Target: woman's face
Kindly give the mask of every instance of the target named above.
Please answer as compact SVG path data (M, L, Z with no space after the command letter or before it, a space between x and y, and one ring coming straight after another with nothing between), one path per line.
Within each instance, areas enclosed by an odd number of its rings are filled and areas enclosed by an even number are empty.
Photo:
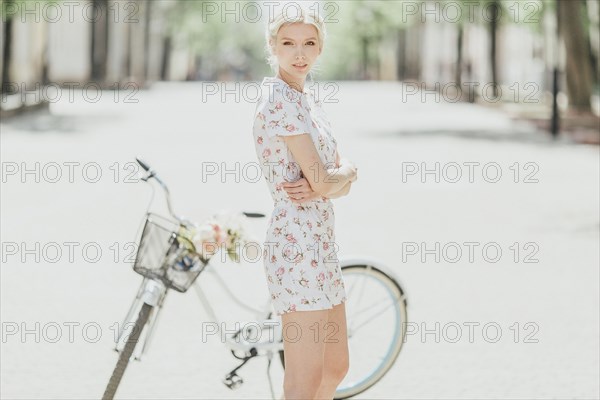
M305 78L321 52L319 48L318 33L316 27L310 24L297 22L292 24L282 26L277 35L277 39L274 48L274 53L278 59L280 69L289 77L298 79L300 82L304 82Z

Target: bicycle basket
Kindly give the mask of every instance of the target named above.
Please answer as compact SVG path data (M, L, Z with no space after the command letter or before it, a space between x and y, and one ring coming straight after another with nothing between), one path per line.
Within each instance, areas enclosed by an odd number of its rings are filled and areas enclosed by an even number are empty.
M181 226L179 222L173 221L154 213L147 213L143 230L140 239L135 261L133 267L134 271L148 278L161 280L168 287L183 293L187 290L206 266L206 262L190 247L188 240L179 234Z

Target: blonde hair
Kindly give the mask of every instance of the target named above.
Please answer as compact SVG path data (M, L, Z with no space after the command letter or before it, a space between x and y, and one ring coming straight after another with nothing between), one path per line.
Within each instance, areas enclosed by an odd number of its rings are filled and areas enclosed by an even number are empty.
M266 40L267 62L270 66L273 72L277 73L279 67L277 57L274 55L272 47L276 44L277 34L282 26L299 22L312 25L316 27L320 51L322 51L327 34L324 20L320 14L319 9L315 10L299 4L295 2L289 2L282 7L267 24L266 35ZM287 11L291 8L295 8L296 13ZM311 69L316 70L316 65ZM295 7L289 7L294 3Z

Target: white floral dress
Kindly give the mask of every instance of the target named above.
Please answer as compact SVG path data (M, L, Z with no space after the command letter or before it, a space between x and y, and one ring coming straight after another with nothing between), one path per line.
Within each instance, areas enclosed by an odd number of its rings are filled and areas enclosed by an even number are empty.
M266 277L273 307L277 315L295 311L324 310L346 301L346 291L338 259L338 246L335 242L334 224L335 220L333 205L330 199L323 197L301 203L293 203L281 183L297 181L304 175L281 137L309 133L323 163L329 168L335 167L337 143L331 132L331 127L319 101L306 89L301 93L277 77L265 77L261 85L262 92L256 107L253 130L256 153L274 202L274 208L270 218L263 249L263 259Z

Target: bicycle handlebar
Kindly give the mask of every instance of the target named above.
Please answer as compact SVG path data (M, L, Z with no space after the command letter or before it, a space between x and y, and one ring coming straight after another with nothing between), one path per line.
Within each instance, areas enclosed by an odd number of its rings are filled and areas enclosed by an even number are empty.
M166 184L160 179L155 171L145 162L139 157L135 157L137 162L148 174L144 177L140 178L147 183L149 179L155 179L159 185L163 188L167 202L168 209L171 216L181 223L185 225L191 222L183 219L174 213L171 202L170 193L168 188Z
M136 157L136 160L141 167L146 171L149 171L150 169L150 167L138 157Z

